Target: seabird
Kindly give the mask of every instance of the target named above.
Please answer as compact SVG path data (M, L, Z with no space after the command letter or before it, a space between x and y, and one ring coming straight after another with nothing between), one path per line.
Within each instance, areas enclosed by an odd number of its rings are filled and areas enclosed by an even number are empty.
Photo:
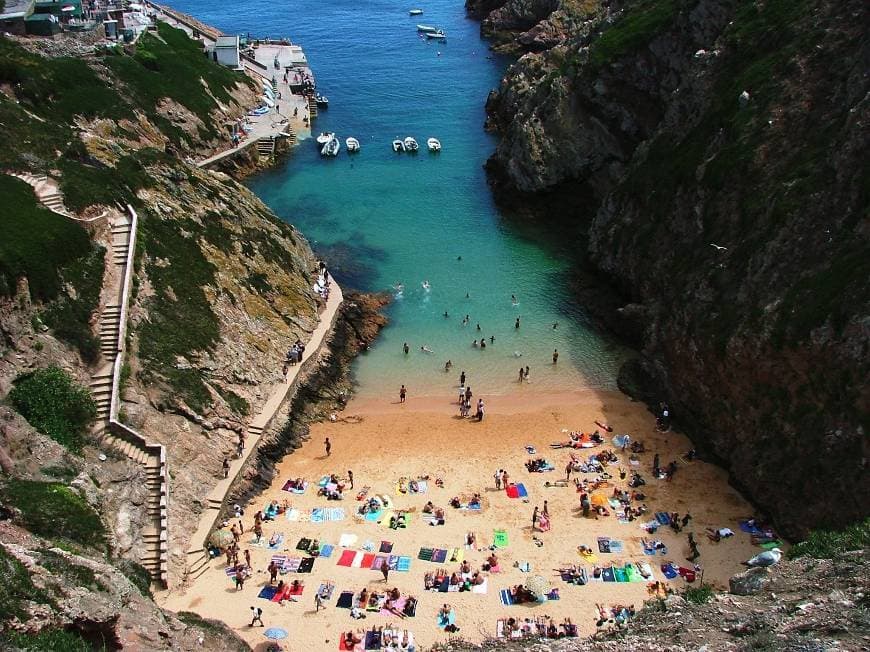
M710 243L710 245L720 251L725 250L727 250L727 247L718 245L714 243Z
M752 567L768 567L776 565L782 559L782 551L778 548L774 548L770 550L762 552L746 561L744 565Z

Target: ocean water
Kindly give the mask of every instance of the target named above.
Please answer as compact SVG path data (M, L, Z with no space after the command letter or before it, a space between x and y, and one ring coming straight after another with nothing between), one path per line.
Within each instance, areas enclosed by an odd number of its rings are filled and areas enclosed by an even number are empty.
M317 79L318 89L329 97L331 106L316 119L312 131L334 131L342 139L342 153L334 160L321 159L312 140L300 144L285 163L248 181L250 186L279 216L298 227L326 260L342 287L390 291L396 296L389 309L390 324L369 351L357 360L354 370L360 396L392 394L404 383L413 395L452 395L460 371L464 369L478 396L515 390L519 367L529 365L531 386L537 389L588 387L611 389L625 351L591 328L585 313L569 294L570 261L578 255L569 235L511 223L495 207L482 166L495 147L495 139L483 131L485 99L510 61L492 55L479 35L479 23L466 17L462 0L299 0L294 2L174 0L171 5L227 32L287 38L302 45ZM415 24L437 25L449 35L446 44L419 38ZM393 153L391 140L414 135L422 149L415 155ZM362 142L361 152L348 156L343 141L353 135ZM444 150L435 156L424 149L429 136L440 138ZM488 338L485 350L472 346L481 337ZM423 8L423 16L408 16L411 7ZM558 365L551 364L553 349L559 349ZM446 360L453 361L452 373L443 372ZM402 353L406 341L411 353Z

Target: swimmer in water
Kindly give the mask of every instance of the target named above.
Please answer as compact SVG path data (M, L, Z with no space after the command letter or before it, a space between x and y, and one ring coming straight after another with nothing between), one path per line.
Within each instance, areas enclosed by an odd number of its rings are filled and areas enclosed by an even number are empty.
M425 345L421 346L421 351L425 352L426 353L433 353L433 351L428 345Z
M553 327L554 330L557 329L558 325L558 322L554 322L552 327Z
M449 372L453 365L451 360L448 360L445 364L445 372Z
M478 347L478 341L476 338L473 342L472 346L476 348Z
M518 301L515 295L512 294L511 299L512 304L514 305L518 305L519 302Z
M446 310L443 315L445 317L443 318L448 318L449 316L448 312Z
M461 256L457 256L457 261L461 261L462 260L462 256L460 255Z
M428 280L424 280L421 285L422 285L423 289L427 290L427 292L430 288L430 285Z

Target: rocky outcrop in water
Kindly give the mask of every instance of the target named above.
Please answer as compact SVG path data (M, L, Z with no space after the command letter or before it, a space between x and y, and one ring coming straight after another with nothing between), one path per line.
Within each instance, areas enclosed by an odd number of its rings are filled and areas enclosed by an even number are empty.
M557 44L543 52L526 54L508 71L487 104L489 125L502 139L487 167L498 198L505 203L546 206L551 221L582 222L588 270L608 283L610 308L596 311L596 317L634 335L642 354L623 371L620 384L655 404L663 400L702 449L728 467L734 481L792 537L816 525L841 525L867 514L860 496L870 495L867 467L870 406L870 232L867 213L868 77L867 5L858 1L739 2L732 0L637 2L601 2ZM488 16L498 16L512 5L505 2Z

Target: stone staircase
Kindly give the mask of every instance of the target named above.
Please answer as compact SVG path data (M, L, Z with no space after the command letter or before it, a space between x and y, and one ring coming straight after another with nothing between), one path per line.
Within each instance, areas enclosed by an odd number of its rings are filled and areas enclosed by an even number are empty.
M48 209L58 214L68 217L74 217L66 208L63 202L63 196L58 187L56 182L45 175L36 175L29 173L11 173L11 175L27 183L32 186L36 195L38 200Z
M274 155L275 149L275 137L266 137L258 139L257 146L258 155L262 157L270 157Z
M309 96L308 98L309 116L312 121L317 117L318 113L317 105L315 100L313 96Z
M142 535L144 548L139 561L149 572L155 584L166 587L168 582L168 475L165 446L149 443L135 431L118 421L121 373L125 349L127 308L132 280L133 251L135 244L137 216L129 206L130 217L125 215L115 220L111 226L112 242L112 263L118 267L118 278L123 279L116 295L118 303L109 302L104 306L99 323L100 352L106 361L91 378L91 392L97 404L98 420L93 434L102 448L144 466L147 492L146 505L146 522Z

